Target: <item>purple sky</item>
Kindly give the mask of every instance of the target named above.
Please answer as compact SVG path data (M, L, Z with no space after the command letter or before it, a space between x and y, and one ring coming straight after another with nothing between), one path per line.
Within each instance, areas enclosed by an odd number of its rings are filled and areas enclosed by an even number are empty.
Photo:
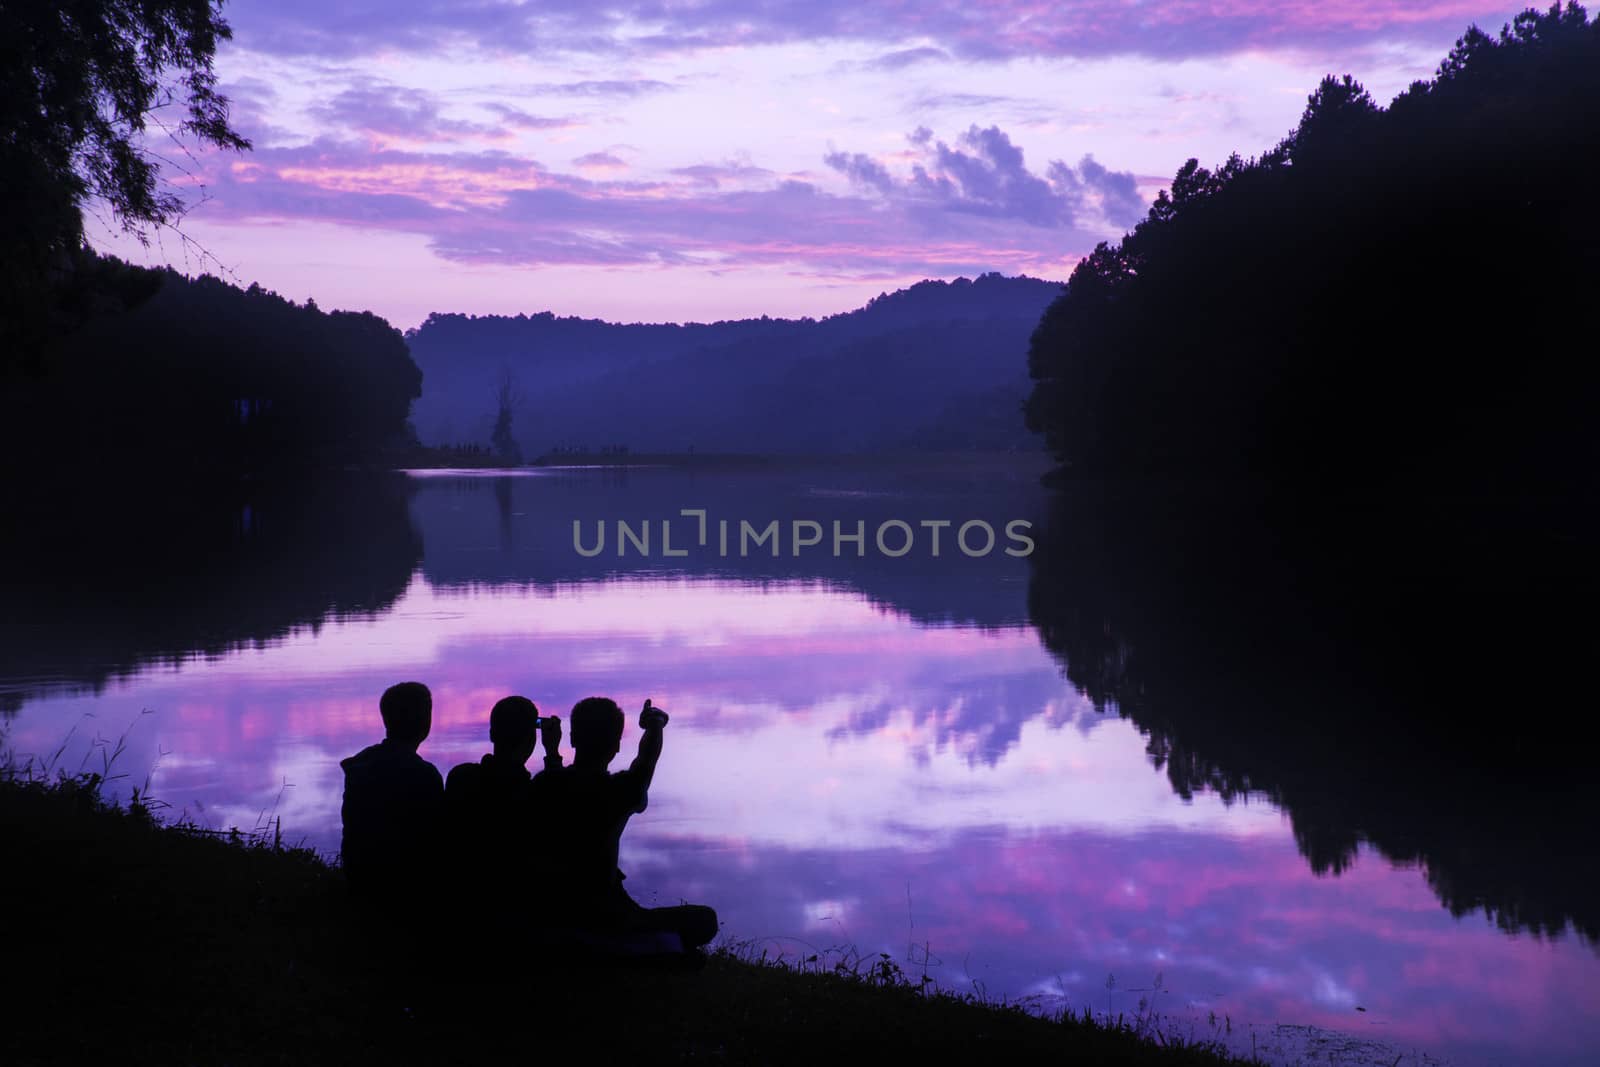
M201 247L236 277L329 307L369 308L408 328L436 309L491 314L551 310L631 322L828 313L922 278L997 271L1065 279L1077 257L1128 227L1186 157L1211 162L1268 148L1293 125L1323 73L1355 73L1381 101L1431 71L1469 22L1497 30L1515 8L1471 0L1400 4L1247 0L999 0L958 4L948 0L691 0L672 3L478 0L235 0L224 9L236 32L217 60L239 129L256 144L245 156L199 153L180 182L205 186L179 236L162 233L147 251L91 218L95 243L132 258L218 272Z

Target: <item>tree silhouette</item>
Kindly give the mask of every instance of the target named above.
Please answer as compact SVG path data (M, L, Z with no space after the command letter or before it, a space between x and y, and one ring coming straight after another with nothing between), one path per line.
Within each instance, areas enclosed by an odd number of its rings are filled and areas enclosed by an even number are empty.
M1600 275L1600 229L1583 176L1600 166L1600 29L1577 4L1521 14L1496 37L1469 29L1430 81L1415 83L1384 110L1350 77L1324 79L1293 132L1257 159L1231 158L1213 170L1188 160L1134 231L1084 258L1032 337L1027 419L1065 466L1085 473L1245 474L1281 485L1456 483L1483 488L1587 480L1598 456L1588 414L1599 397L1595 364L1573 340Z
M1030 616L1077 689L1136 724L1178 795L1266 796L1290 815L1299 847L1316 872L1339 873L1365 841L1395 862L1416 863L1454 914L1484 907L1503 928L1600 936L1587 774L1597 736L1580 701L1594 639L1596 403L1600 398L1589 311L1600 276L1600 227L1584 180L1600 163L1600 27L1574 4L1520 15L1497 36L1469 29L1429 81L1415 83L1383 110L1353 78L1323 79L1293 132L1257 159L1230 158L1213 170L1188 160L1134 231L1083 259L1031 338L1028 420L1072 473L1031 557Z
M0 361L36 356L59 312L52 292L71 273L82 238L82 209L90 199L106 204L123 228L144 240L151 226L167 223L183 212L182 198L160 186L162 167L171 161L149 142L152 128L184 153L184 140L241 150L250 144L228 124L228 99L217 91L213 60L218 43L232 36L215 0L69 0L60 4L30 3L0 5L0 173L5 175L4 221L0 241Z
M300 306L255 284L244 290L207 275L190 280L172 271L130 267L112 258L87 255L79 274L92 277L96 292L138 292L130 307L101 306L58 347L51 374L18 381L0 394L0 464L14 480L52 480L56 470L94 467L113 457L123 464L140 461L160 466L168 475L253 473L373 462L399 450L411 439L406 418L423 381L399 332L372 313L324 312L310 302Z
M522 461L521 450L513 431L514 415L524 398L515 374L508 366L502 366L495 382L494 391L497 414L490 441L498 457L509 465L519 465Z

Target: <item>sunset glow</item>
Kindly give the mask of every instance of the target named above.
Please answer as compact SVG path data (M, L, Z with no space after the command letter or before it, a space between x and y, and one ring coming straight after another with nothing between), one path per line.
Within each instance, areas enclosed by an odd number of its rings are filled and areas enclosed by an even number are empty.
M236 35L217 60L238 128L255 143L243 157L201 151L174 177L194 207L181 228L144 249L91 217L96 244L139 261L167 261L187 272L231 272L303 301L375 311L407 329L433 311L578 314L623 322L835 313L920 279L997 271L1063 279L1079 256L1130 227L1188 156L1213 164L1244 145L1263 151L1287 133L1322 74L1352 72L1381 100L1424 76L1470 21L1494 29L1514 12L1474 0L1421 5L1129 4L799 4L575 5L534 3L337 5L240 0L225 7Z

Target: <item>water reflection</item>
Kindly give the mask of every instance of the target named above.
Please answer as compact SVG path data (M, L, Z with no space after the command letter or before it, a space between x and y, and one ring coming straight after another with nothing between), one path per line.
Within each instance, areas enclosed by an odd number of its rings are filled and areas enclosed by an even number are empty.
M1348 1054L1331 1062L1425 1063L1415 1049L1462 1063L1585 1063L1595 1047L1591 957L1452 920L1415 878L1399 877L1380 862L1363 861L1341 878L1315 878L1284 835L1244 836L1197 830L1127 832L967 829L917 848L789 849L742 841L673 840L627 858L629 874L659 887L662 901L721 891L729 925L767 937L771 948L801 955L846 942L920 961L926 944L933 974L950 987L1037 995L1103 1011L1132 1011L1143 994L1177 1016L1231 1015L1238 1047L1280 1050L1297 1063L1309 1035L1260 1024L1276 1020L1350 1034L1388 1048L1379 1060ZM1159 975L1166 994L1150 992Z
M899 558L884 557L871 546L872 531L890 518L908 522L985 520L1001 531L1010 519L1038 520L1044 499L1036 481L1044 466L1035 458L977 464L955 471L935 466L865 464L844 459L815 466L755 465L708 472L670 469L538 470L512 476L430 473L417 481L413 512L427 549L423 571L432 585L444 588L516 585L549 589L610 578L676 574L737 579L752 584L810 582L860 592L883 607L930 625L1016 626L1026 623L1026 567L1000 550L972 559L953 548L954 528L945 531L939 557L919 549ZM696 529L696 522L679 514L684 509L706 509L711 532L721 518L736 532L725 555L710 531L706 549L693 546L689 557L665 557L657 539L652 556L617 555L614 536L599 557L586 558L573 549L573 520L581 520L590 546L595 523L673 520L675 539ZM786 537L776 558L764 548L739 555L736 524L742 519L760 527L775 519L787 530L794 520L816 521L829 531L822 545L794 554ZM870 540L863 556L847 543L837 558L831 551L831 522L849 531L862 523Z
M259 531L295 530L271 552L221 538L192 566L179 551L76 566L60 553L29 579L53 631L6 623L32 647L7 646L7 684L26 697L10 728L17 750L48 753L77 724L64 764L95 756L86 741L131 727L122 766L169 803L209 824L250 826L271 813L291 836L331 850L338 838L339 759L377 738L376 695L401 676L426 679L435 694L435 728L422 753L442 768L480 756L488 707L511 691L559 709L598 691L635 706L649 695L674 715L651 806L625 837L623 864L642 903L710 900L734 933L792 947L846 944L922 959L946 985L1089 1004L1127 1010L1160 972L1174 1011L1227 1012L1238 1022L1316 1024L1475 1061L1579 1063L1600 1040L1594 952L1574 939L1507 936L1477 916L1451 917L1484 903L1506 928L1592 927L1591 902L1562 865L1585 872L1582 808L1555 811L1470 764L1418 765L1419 746L1452 761L1459 750L1437 719L1416 737L1360 699L1373 675L1355 670L1346 629L1311 642L1272 636L1302 601L1236 578L1271 555L1248 545L1200 554L1212 569L1201 583L1104 517L1049 515L1026 480L802 470L783 477L654 473L422 478L377 497L317 498L293 520L268 503L252 510ZM913 579L884 559L583 560L570 550L570 519L664 517L682 507L847 520L930 515L942 504L961 513L1054 518L1036 560L965 560L935 580ZM133 579L115 572L135 558L152 567L144 588L169 591L141 615L117 618ZM1554 745L1527 715L1501 714L1544 750ZM104 617L106 628L57 648L76 620ZM77 586L66 606L44 605L51 583ZM1259 609L1270 626L1240 621L1226 604ZM1472 690L1472 679L1439 678L1439 694ZM245 557L265 564L249 577L226 578ZM1550 766L1582 763L1583 754L1549 753ZM241 591L262 598L259 608L231 603Z
M1433 506L1433 522L1390 522L1350 504L1341 511L1261 513L1259 503L1241 499L1079 492L1062 496L1042 535L1029 602L1035 624L1074 684L1100 707L1115 709L1147 735L1152 758L1180 795L1265 796L1290 815L1299 849L1317 873L1347 872L1365 842L1396 863L1418 865L1442 902L1457 916L1485 908L1503 929L1557 935L1571 926L1592 942L1600 937L1600 851L1593 836L1595 723L1570 697L1586 690L1593 639L1594 559L1574 551L1580 543L1518 528L1513 515L1498 532L1465 543L1447 502Z
M32 695L54 690L102 689L107 681L159 665L175 666L193 657L219 658L239 649L273 643L300 627L318 628L326 619L377 614L394 604L421 560L421 546L408 512L404 478L367 476L316 480L297 485L243 488L218 495L174 491L153 480L146 485L90 486L63 495L56 513L14 513L0 527L0 582L5 608L0 621L0 706L14 710Z

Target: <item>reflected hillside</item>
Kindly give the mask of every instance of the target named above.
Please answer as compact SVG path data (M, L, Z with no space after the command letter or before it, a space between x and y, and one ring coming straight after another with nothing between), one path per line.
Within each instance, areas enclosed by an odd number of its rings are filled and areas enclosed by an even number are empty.
M1004 524L1014 519L1037 521L1045 495L1036 482L1044 463L1036 456L1005 455L956 464L943 461L891 464L884 461L758 462L706 471L675 468L541 469L509 475L426 474L415 479L412 513L427 545L425 575L434 586L512 585L550 588L617 578L675 575L732 579L751 583L812 582L864 594L877 604L927 625L1026 626L1026 560L1005 555ZM955 547L955 527L970 519L983 519L997 531L993 551L970 559ZM917 538L908 554L890 559L876 550L873 531L890 518L909 523ZM742 519L760 528L778 519L783 539L777 557L765 545L740 556L737 530ZM616 520L651 523L653 540L648 558L632 547L617 555ZM794 520L812 520L824 528L823 542L794 554L788 533ZM848 542L839 558L832 554L832 525L836 520L848 534L861 522L867 534L863 556ZM573 545L573 520L579 521L586 546L594 547L598 523L606 524L605 550L587 559ZM679 516L683 508L705 508L709 525L708 546L694 545L698 520ZM659 523L670 519L674 549L688 548L688 556L667 558L660 552ZM921 520L950 520L936 558ZM717 523L728 520L731 540L726 556L719 551Z
M0 594L8 607L0 621L0 690L12 710L40 691L92 688L146 667L272 642L303 626L315 629L328 619L382 612L403 592L421 557L421 542L408 517L403 477L328 477L308 482L225 491L212 496L178 495L154 481L120 490L85 480L55 510L18 509L30 519L0 526Z
M1419 865L1442 902L1457 916L1483 907L1503 929L1555 934L1570 925L1592 941L1600 937L1600 912L1593 889L1600 867L1592 832L1595 725L1569 694L1583 691L1593 645L1594 530L1586 515L1505 499L1470 510L1447 499L1381 507L1345 500L1313 512L1264 506L1222 490L1139 492L1073 488L1058 497L1036 554L1028 604L1034 623L1073 683L1103 709L1119 712L1149 737L1149 753L1179 794L1264 795L1289 814L1301 852L1319 874L1345 871L1366 841L1395 863Z

